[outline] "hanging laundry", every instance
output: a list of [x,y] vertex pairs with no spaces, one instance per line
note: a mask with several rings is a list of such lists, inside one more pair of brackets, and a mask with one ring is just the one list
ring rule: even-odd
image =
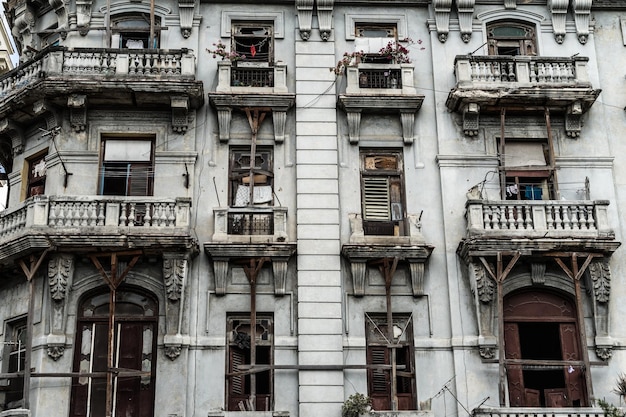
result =
[[250,48],[250,52],[252,57],[255,57],[257,50],[256,52],[256,48],[255,45],[251,45]]
[[518,186],[519,185],[515,184],[506,187],[506,193],[508,197],[510,197],[518,194]]

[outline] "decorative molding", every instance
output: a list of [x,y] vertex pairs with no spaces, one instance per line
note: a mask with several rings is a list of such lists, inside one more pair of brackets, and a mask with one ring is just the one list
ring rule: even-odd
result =
[[413,296],[416,297],[421,296],[425,294],[424,285],[425,263],[417,261],[413,259],[408,259],[409,269],[411,280]]
[[357,14],[345,13],[345,22],[346,30],[345,32],[346,40],[355,40],[356,28],[357,23],[387,24],[387,23],[396,25],[397,35],[397,39],[402,40],[408,38],[408,31],[407,18],[405,14],[386,14],[382,15],[378,14]]
[[165,257],[163,261],[163,272],[166,294],[167,299],[171,301],[177,301],[181,299],[184,286],[187,263],[185,259],[181,259]]
[[193,25],[193,21],[195,6],[195,0],[179,0],[178,3],[179,10],[180,28],[182,34],[185,39],[189,38],[192,32]]
[[172,115],[172,130],[177,133],[185,133],[188,129],[189,120],[188,119],[189,102],[189,98],[185,96],[171,96],[170,100]]
[[72,94],[68,98],[67,104],[70,110],[70,124],[72,128],[75,132],[79,133],[86,130],[87,122],[87,96],[85,95]]
[[364,259],[362,260],[355,260],[351,261],[350,266],[353,280],[353,291],[355,296],[360,297],[365,294],[365,286],[367,275],[367,267],[366,260]]
[[326,41],[330,38],[332,29],[332,14],[333,10],[334,0],[316,0],[318,20],[320,33],[322,40]]
[[285,136],[286,122],[287,118],[286,117],[287,111],[277,110],[272,112],[274,131],[274,139],[276,143],[280,143],[284,142]]
[[504,5],[505,9],[516,9],[517,6],[516,1],[517,0],[504,0]]
[[361,109],[356,110],[352,109],[352,110],[346,112],[348,127],[348,135],[350,144],[354,144],[355,145],[359,143],[360,135]]
[[[80,28],[87,28],[90,26],[92,14],[92,8],[93,0],[76,0],[76,16],[77,26]],[[85,36],[88,32],[85,30],[78,32],[82,35]]]
[[73,275],[74,262],[74,258],[72,255],[62,254],[58,254],[50,258],[48,265],[48,282],[50,289],[50,295],[52,300],[59,302],[63,302],[66,297],[68,285],[70,282]]
[[285,21],[283,12],[270,12],[250,11],[246,12],[242,11],[222,11],[220,34],[223,38],[231,38],[232,21],[247,21],[251,22],[260,21],[273,22],[274,38],[277,39],[281,39],[285,37]]
[[590,30],[589,29],[590,11],[592,4],[592,0],[572,0],[572,6],[574,11],[574,15],[578,39],[581,44],[585,44],[587,43]]
[[299,31],[301,39],[306,41],[310,39],[311,32],[312,28],[312,16],[313,12],[314,0],[296,0],[296,7],[299,27]]
[[475,282],[475,290],[479,301],[484,304],[488,304],[492,302],[494,298],[495,290],[495,282],[489,278],[487,273],[482,265],[476,263],[472,263],[471,266],[474,270]]
[[223,106],[217,107],[218,120],[219,134],[219,138],[221,142],[228,142],[230,138],[230,131],[232,115],[232,108]]
[[484,345],[479,346],[479,353],[482,359],[485,360],[489,360],[494,359],[496,355],[495,354],[497,350],[497,346],[489,345]]
[[475,0],[457,0],[457,9],[460,29],[461,37],[464,43],[468,43],[471,39],[472,29],[472,23],[474,10]]
[[554,36],[557,43],[562,44],[566,33],[566,17],[568,8],[569,0],[548,0],[548,7],[551,13],[552,17],[552,23]]
[[598,346],[595,351],[597,356],[602,360],[604,361],[608,361],[612,356],[613,350],[612,346],[604,346],[600,347]]
[[602,261],[595,261],[589,264],[589,276],[590,276],[592,285],[589,289],[593,294],[595,301],[602,303],[608,303],[610,296],[610,283],[611,279],[608,261],[604,260]]
[[532,262],[531,265],[531,282],[535,285],[541,285],[545,284],[545,280],[546,264],[544,263],[540,263]]
[[68,15],[67,6],[69,6],[69,0],[49,0],[49,4],[54,10],[57,16],[58,25],[57,28],[60,29],[68,27]]
[[50,343],[47,347],[47,354],[52,360],[56,361],[62,357],[64,353],[65,349],[65,345],[50,345]]
[[182,351],[182,345],[165,345],[164,350],[165,355],[171,360],[173,361],[180,356],[180,355]]
[[579,137],[582,129],[582,119],[583,111],[582,104],[578,101],[577,101],[567,107],[565,114],[565,129],[567,136],[574,138]]
[[274,258],[272,261],[272,267],[274,278],[274,292],[276,296],[282,296],[286,294],[286,287],[288,267],[288,258],[282,259],[278,258]]
[[215,284],[215,295],[221,296],[226,294],[226,284],[228,280],[229,264],[228,259],[221,259],[213,258],[213,268]]
[[48,262],[47,274],[50,299],[50,309],[49,313],[50,321],[50,332],[47,337],[47,353],[49,357],[56,361],[62,356],[65,350],[67,315],[67,294],[68,290],[71,286],[74,273],[75,260],[74,255],[63,253],[58,253],[51,256]]
[[433,0],[433,5],[435,12],[435,20],[438,36],[439,42],[445,43],[447,39],[449,31],[449,24],[450,16],[452,5],[452,0]]

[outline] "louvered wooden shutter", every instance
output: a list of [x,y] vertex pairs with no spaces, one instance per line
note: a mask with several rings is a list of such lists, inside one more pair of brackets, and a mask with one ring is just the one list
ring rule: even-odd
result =
[[152,194],[151,187],[152,172],[150,166],[143,164],[130,164],[129,170],[128,187],[127,196],[148,196]]
[[[241,349],[232,345],[230,348],[230,372],[236,372],[241,370],[240,366],[246,364],[246,357],[245,352]],[[230,377],[229,390],[229,396],[242,396],[246,394],[245,386],[245,382],[246,378],[244,375],[236,375]]]
[[[370,395],[382,394],[385,395],[390,395],[390,379],[389,370],[386,370],[378,368],[369,368],[370,378]],[[381,346],[371,346],[368,348],[369,352],[369,364],[374,365],[389,365],[389,359],[388,348]]]
[[390,220],[390,204],[389,181],[389,177],[373,176],[363,176],[363,220],[387,221]]
[[[522,368],[518,365],[507,365],[506,369],[509,391],[509,401],[511,406],[516,407],[525,405],[525,393]],[[517,323],[505,323],[505,355],[506,359],[521,359],[521,349],[519,337],[519,332]]]

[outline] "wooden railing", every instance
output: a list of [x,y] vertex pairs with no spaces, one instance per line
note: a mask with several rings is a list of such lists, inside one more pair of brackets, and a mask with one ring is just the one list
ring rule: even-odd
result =
[[0,79],[0,98],[14,93],[43,78],[57,76],[70,75],[74,77],[83,75],[87,76],[118,77],[173,77],[183,79],[193,79],[195,75],[195,57],[191,50],[184,49],[178,50],[156,50],[148,49],[142,50],[122,49],[84,48],[69,48],[55,47],[43,51],[36,55],[32,60],[5,74]]
[[168,199],[156,197],[124,197],[102,196],[61,197],[40,195],[33,197],[17,208],[0,213],[0,244],[15,235],[26,232],[31,228],[47,228],[51,232],[68,228],[89,228],[93,232],[110,233],[111,229],[117,229],[121,227],[138,228],[145,230],[160,230],[164,228],[189,228],[191,200],[187,198]]
[[605,200],[565,201],[554,201],[550,200],[540,201],[507,201],[468,200],[466,207],[466,213],[469,236],[501,234],[532,237],[609,237],[614,235],[609,226],[607,211],[609,202]]
[[546,84],[571,85],[590,85],[587,69],[588,57],[568,57],[562,58],[556,57],[504,56],[457,56],[455,60],[455,72],[458,84],[478,84],[497,85],[514,83],[535,85]]

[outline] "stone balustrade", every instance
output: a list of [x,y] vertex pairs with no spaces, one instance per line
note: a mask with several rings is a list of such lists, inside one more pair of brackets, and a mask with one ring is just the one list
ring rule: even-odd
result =
[[279,60],[272,66],[263,67],[259,66],[247,66],[243,64],[235,68],[233,62],[229,61],[218,61],[218,84],[216,90],[219,93],[287,93],[288,91],[286,80],[287,65]]
[[47,228],[47,232],[54,233],[57,229],[60,233],[69,228],[87,228],[92,232],[105,234],[110,233],[111,229],[132,228],[149,231],[153,230],[160,231],[164,228],[189,228],[191,200],[187,198],[166,199],[157,197],[135,197],[89,196],[74,197],[41,195],[31,198],[18,208],[0,213],[0,244],[15,235],[39,228]]
[[356,66],[348,66],[346,69],[347,84],[346,89],[346,94],[362,94],[391,95],[416,94],[416,90],[414,80],[414,68],[413,64],[381,64],[361,63]]
[[195,79],[195,57],[191,50],[142,50],[120,49],[84,48],[52,48],[41,52],[33,60],[5,74],[0,80],[0,98],[11,94],[43,78],[49,77],[70,75],[74,77],[82,75],[90,76],[115,77],[125,78],[138,76],[151,78],[156,77],[176,77],[182,79]]
[[518,408],[482,408],[474,409],[472,413],[472,417],[605,417],[605,412],[599,408],[542,408],[520,407]]
[[490,235],[495,236],[501,235],[523,237],[580,237],[584,238],[595,237],[613,237],[614,233],[609,226],[607,210],[609,202],[605,200],[586,201],[502,201],[468,200],[466,207],[467,224],[469,237]]
[[231,208],[213,208],[214,213],[215,231],[211,241],[215,242],[286,242],[288,237],[287,232],[287,207],[233,207]]
[[563,58],[547,57],[515,56],[457,56],[455,60],[455,72],[458,86],[481,84],[499,87],[515,83],[523,85],[539,85],[543,84],[558,85],[590,85],[587,67],[588,57],[567,57]]

